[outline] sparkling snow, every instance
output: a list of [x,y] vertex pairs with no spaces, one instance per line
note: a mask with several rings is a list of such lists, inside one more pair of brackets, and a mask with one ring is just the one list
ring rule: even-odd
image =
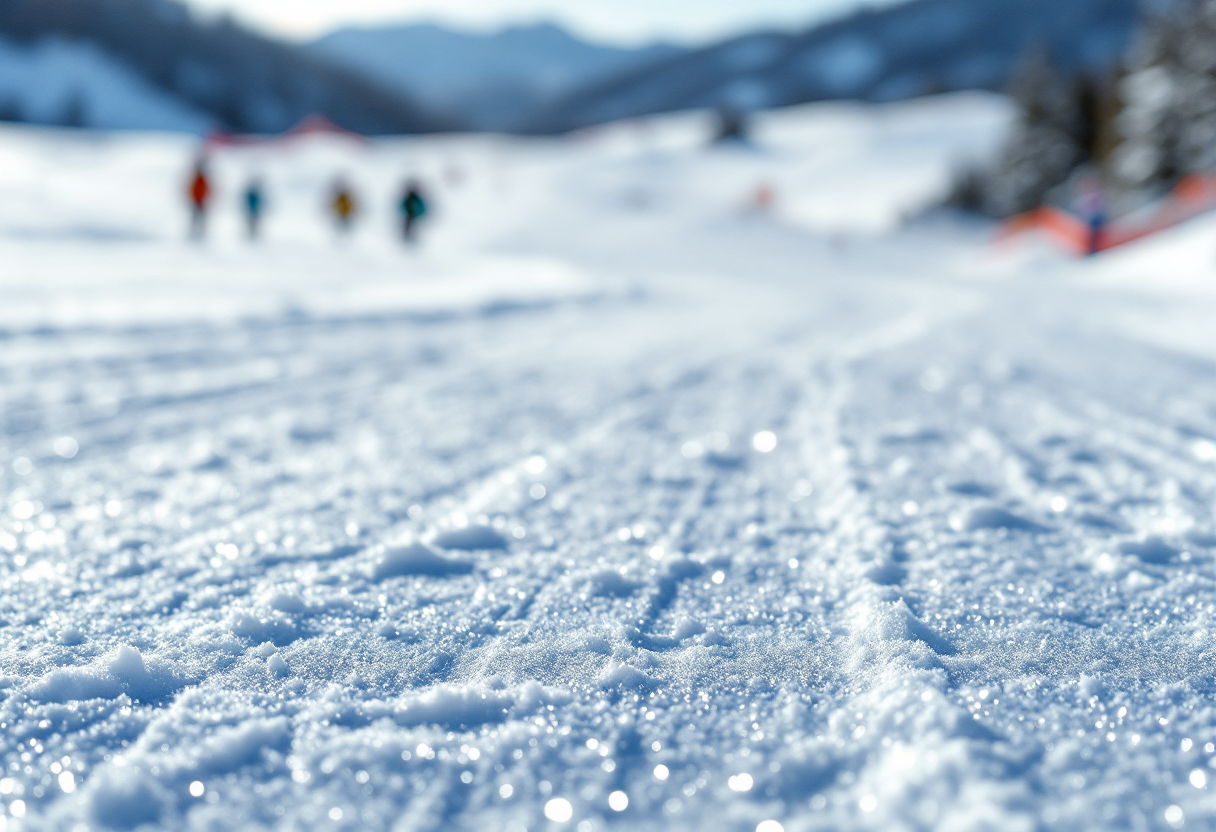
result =
[[[18,128],[0,130],[0,494],[0,830],[192,829],[751,830],[1080,830],[1210,828],[1216,817],[1208,782],[1216,759],[1216,520],[1216,224],[1207,219],[1096,262],[1074,263],[1034,243],[994,249],[987,230],[944,219],[899,225],[933,198],[962,154],[990,150],[1009,115],[999,100],[960,96],[883,108],[815,106],[767,118],[755,148],[704,148],[705,118],[685,116],[608,128],[563,142],[460,137],[360,144],[316,138],[279,152],[236,150],[216,160],[222,209],[207,247],[186,244],[180,195],[193,148],[175,137],[84,137]],[[431,181],[438,212],[419,251],[394,244],[390,203],[401,178],[418,172]],[[360,186],[367,212],[353,240],[336,242],[319,211],[327,180],[341,170]],[[273,205],[264,246],[242,242],[234,204],[244,177],[264,175]]]

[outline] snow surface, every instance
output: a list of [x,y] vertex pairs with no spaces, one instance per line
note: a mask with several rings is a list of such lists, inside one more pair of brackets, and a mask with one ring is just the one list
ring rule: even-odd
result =
[[[160,829],[821,830],[1080,830],[1210,828],[1216,818],[1213,599],[1216,582],[1216,337],[1212,326],[1216,225],[1210,218],[1111,257],[1077,264],[1032,243],[994,249],[985,230],[948,220],[897,221],[933,197],[958,153],[993,147],[1008,113],[997,99],[965,95],[885,108],[813,107],[772,116],[754,147],[705,148],[711,118],[683,117],[614,127],[565,142],[455,137],[353,146],[317,139],[279,153],[240,151],[216,160],[222,210],[206,247],[187,244],[179,198],[192,147],[165,137],[84,138],[14,127],[0,131],[0,408],[5,520],[0,532],[0,798],[6,830]],[[430,180],[438,213],[418,251],[392,242],[391,196],[411,172]],[[324,185],[340,169],[360,186],[367,212],[356,236],[339,242],[319,214]],[[235,200],[245,176],[264,175],[274,210],[262,246],[241,241]],[[771,212],[753,204],[761,183],[776,193]]]

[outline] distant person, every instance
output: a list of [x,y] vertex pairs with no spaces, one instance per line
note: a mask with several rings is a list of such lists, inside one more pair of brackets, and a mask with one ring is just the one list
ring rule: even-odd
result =
[[724,107],[717,112],[717,126],[714,138],[715,143],[745,143],[749,140],[750,126],[746,113],[733,107]]
[[265,198],[263,185],[260,179],[254,178],[248,183],[243,196],[243,205],[246,221],[248,237],[251,240],[257,240],[260,236],[262,219],[265,207]]
[[353,226],[354,220],[358,210],[358,205],[352,189],[344,179],[338,178],[333,185],[330,203],[330,209],[333,215],[338,231],[342,234],[349,234]]
[[1091,257],[1101,252],[1103,232],[1108,221],[1108,204],[1103,183],[1097,176],[1086,177],[1080,184],[1077,202],[1077,208],[1086,226],[1085,254]]
[[427,214],[428,206],[420,185],[417,181],[412,181],[407,184],[400,201],[399,210],[403,223],[402,227],[403,237],[406,242],[413,242],[415,239],[417,223]]
[[195,165],[188,190],[188,196],[191,207],[191,220],[190,237],[196,241],[205,238],[207,213],[212,192],[212,188],[207,171],[205,159],[200,158]]
[[762,182],[756,187],[752,200],[754,209],[759,212],[768,212],[773,208],[776,200],[776,192],[772,185],[766,182]]

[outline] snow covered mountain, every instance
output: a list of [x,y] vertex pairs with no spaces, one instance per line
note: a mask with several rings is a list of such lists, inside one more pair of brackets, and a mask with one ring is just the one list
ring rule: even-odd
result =
[[435,110],[452,114],[457,120],[479,129],[502,130],[519,126],[535,109],[584,86],[685,52],[680,48],[663,43],[635,50],[590,44],[553,25],[517,27],[490,34],[464,32],[427,24],[373,29],[347,28],[328,35],[314,43],[315,51],[360,72],[393,89],[400,90]]
[[872,9],[796,34],[769,32],[744,36],[643,68],[567,96],[530,120],[528,130],[540,133],[559,132],[645,114],[709,107],[757,110],[827,99],[898,100],[933,92],[1003,88],[1019,60],[1038,44],[1049,48],[1057,62],[1069,71],[1110,67],[1127,51],[1143,6],[1138,0],[914,0],[896,7]]
[[103,127],[201,129],[212,124],[240,132],[278,133],[316,112],[345,127],[370,134],[427,132],[450,126],[398,92],[385,89],[361,75],[335,65],[305,49],[256,35],[229,20],[205,21],[193,17],[184,6],[170,0],[6,0],[0,4],[0,101],[6,118]]
[[104,129],[131,129],[204,133],[217,123],[217,119],[207,112],[190,106],[174,95],[156,87],[134,70],[92,44],[50,38],[31,45],[21,45],[0,37],[0,119],[69,126],[87,126]]

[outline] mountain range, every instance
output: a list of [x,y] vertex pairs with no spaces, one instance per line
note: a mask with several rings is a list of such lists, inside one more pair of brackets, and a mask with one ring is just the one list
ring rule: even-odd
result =
[[[863,11],[797,32],[760,32],[689,50],[661,43],[636,50],[589,44],[552,25],[513,28],[494,34],[458,32],[431,25],[341,30],[309,44],[290,44],[255,34],[229,19],[200,19],[175,0],[0,0],[0,118],[93,127],[278,133],[313,113],[366,134],[418,133],[460,129],[556,134],[619,119],[697,108],[757,110],[828,99],[897,100],[936,92],[1005,88],[1019,61],[1035,48],[1049,51],[1058,65],[1069,72],[1108,71],[1127,52],[1143,12],[1141,0],[915,0]],[[1172,0],[1143,0],[1156,6]]]
[[524,127],[527,132],[556,133],[630,117],[695,108],[724,108],[746,111],[831,99],[891,101],[933,93],[970,89],[1003,90],[1020,61],[1033,49],[1046,49],[1062,71],[1108,71],[1127,52],[1144,10],[1140,0],[914,0],[897,6],[869,9],[798,33],[766,32],[746,35],[668,59],[579,90],[531,115]]
[[349,28],[334,32],[311,44],[312,51],[406,94],[432,110],[476,130],[510,131],[522,128],[533,112],[576,94],[579,89],[627,72],[638,72],[655,63],[683,54],[687,50],[663,43],[632,49],[587,43],[555,25],[513,27],[494,33],[463,32],[428,24],[366,29]]

